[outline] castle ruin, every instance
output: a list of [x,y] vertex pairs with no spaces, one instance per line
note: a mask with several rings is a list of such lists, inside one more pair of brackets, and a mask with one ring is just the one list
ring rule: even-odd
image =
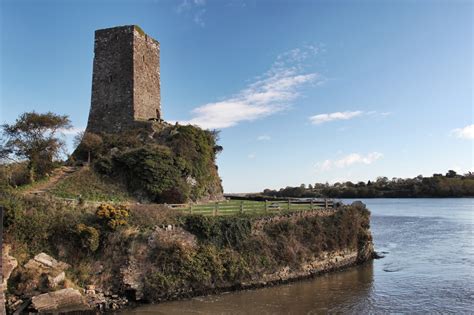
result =
[[161,120],[160,75],[160,65],[159,60],[160,45],[158,41],[144,33],[142,29],[135,25],[130,25],[98,30],[95,31],[95,39],[91,105],[86,132],[96,133],[118,133],[134,126],[138,121]]

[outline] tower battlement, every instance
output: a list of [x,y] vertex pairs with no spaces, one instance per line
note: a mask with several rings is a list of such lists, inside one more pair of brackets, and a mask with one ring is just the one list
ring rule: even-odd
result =
[[138,121],[144,121],[161,118],[160,75],[160,46],[159,42],[146,34],[139,26],[131,25],[96,30],[95,33],[93,72],[91,106],[88,120],[87,131],[95,133],[115,133],[123,131],[133,126]]

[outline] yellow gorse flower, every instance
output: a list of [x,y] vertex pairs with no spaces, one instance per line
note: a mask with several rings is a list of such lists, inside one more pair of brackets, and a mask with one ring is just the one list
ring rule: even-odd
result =
[[98,206],[96,212],[96,216],[101,219],[105,221],[108,226],[112,229],[116,229],[117,227],[122,226],[127,224],[126,218],[130,217],[129,216],[129,210],[123,206],[119,205],[115,207],[110,204],[102,204]]

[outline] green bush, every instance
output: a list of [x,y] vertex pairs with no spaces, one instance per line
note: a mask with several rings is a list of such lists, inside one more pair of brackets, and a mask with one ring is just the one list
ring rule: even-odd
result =
[[82,247],[90,251],[90,252],[94,252],[98,249],[100,242],[100,235],[99,231],[95,228],[81,223],[77,225],[77,231],[79,239],[81,243]]
[[238,216],[228,217],[213,217],[198,215],[185,216],[184,228],[195,235],[201,242],[213,244],[216,246],[221,247],[228,246],[240,249],[250,236],[251,230],[251,223],[250,218]]
[[147,298],[152,301],[159,301],[168,297],[175,291],[183,287],[192,287],[193,290],[204,290],[218,286],[228,282],[234,284],[249,278],[250,274],[250,268],[246,262],[239,253],[234,250],[229,248],[222,250],[212,244],[203,244],[194,250],[186,251],[177,244],[167,244],[153,249],[152,257],[153,261],[153,271],[146,277],[144,293]]
[[132,149],[114,158],[118,170],[125,175],[129,188],[137,193],[142,193],[149,197],[156,202],[172,202],[176,203],[185,202],[188,198],[187,194],[189,190],[181,175],[182,170],[178,166],[170,149],[164,146],[155,145],[151,146],[147,145],[136,149]]
[[0,189],[6,189],[9,187],[15,187],[30,184],[30,174],[28,168],[28,162],[14,162],[16,163],[0,164]]
[[4,206],[5,214],[4,229],[5,227],[5,242],[14,244],[15,256],[22,262],[41,252],[45,252],[57,257],[60,252],[70,252],[71,256],[76,256],[80,254],[76,249],[78,245],[76,228],[77,224],[89,221],[91,215],[67,205],[59,201],[49,200],[38,198],[25,198],[13,195],[5,195],[0,200],[1,205]]
[[167,138],[167,145],[172,149],[176,156],[182,159],[184,164],[185,175],[190,176],[196,180],[196,184],[191,188],[192,199],[196,200],[204,194],[214,185],[220,185],[218,178],[215,162],[216,153],[222,149],[216,145],[216,133],[198,128],[194,126],[188,125],[174,127],[171,132],[171,136]]
[[96,211],[96,217],[99,219],[103,226],[115,231],[118,227],[123,226],[127,224],[127,220],[129,216],[129,210],[122,206],[116,206],[109,204],[101,204]]

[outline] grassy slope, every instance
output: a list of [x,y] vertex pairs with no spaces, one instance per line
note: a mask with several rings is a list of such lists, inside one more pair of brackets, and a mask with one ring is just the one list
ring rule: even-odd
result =
[[65,198],[76,198],[81,197],[86,200],[93,201],[110,201],[119,202],[131,199],[130,195],[127,193],[126,189],[108,178],[102,177],[89,168],[83,168],[60,181],[50,189],[51,194],[58,197]]

